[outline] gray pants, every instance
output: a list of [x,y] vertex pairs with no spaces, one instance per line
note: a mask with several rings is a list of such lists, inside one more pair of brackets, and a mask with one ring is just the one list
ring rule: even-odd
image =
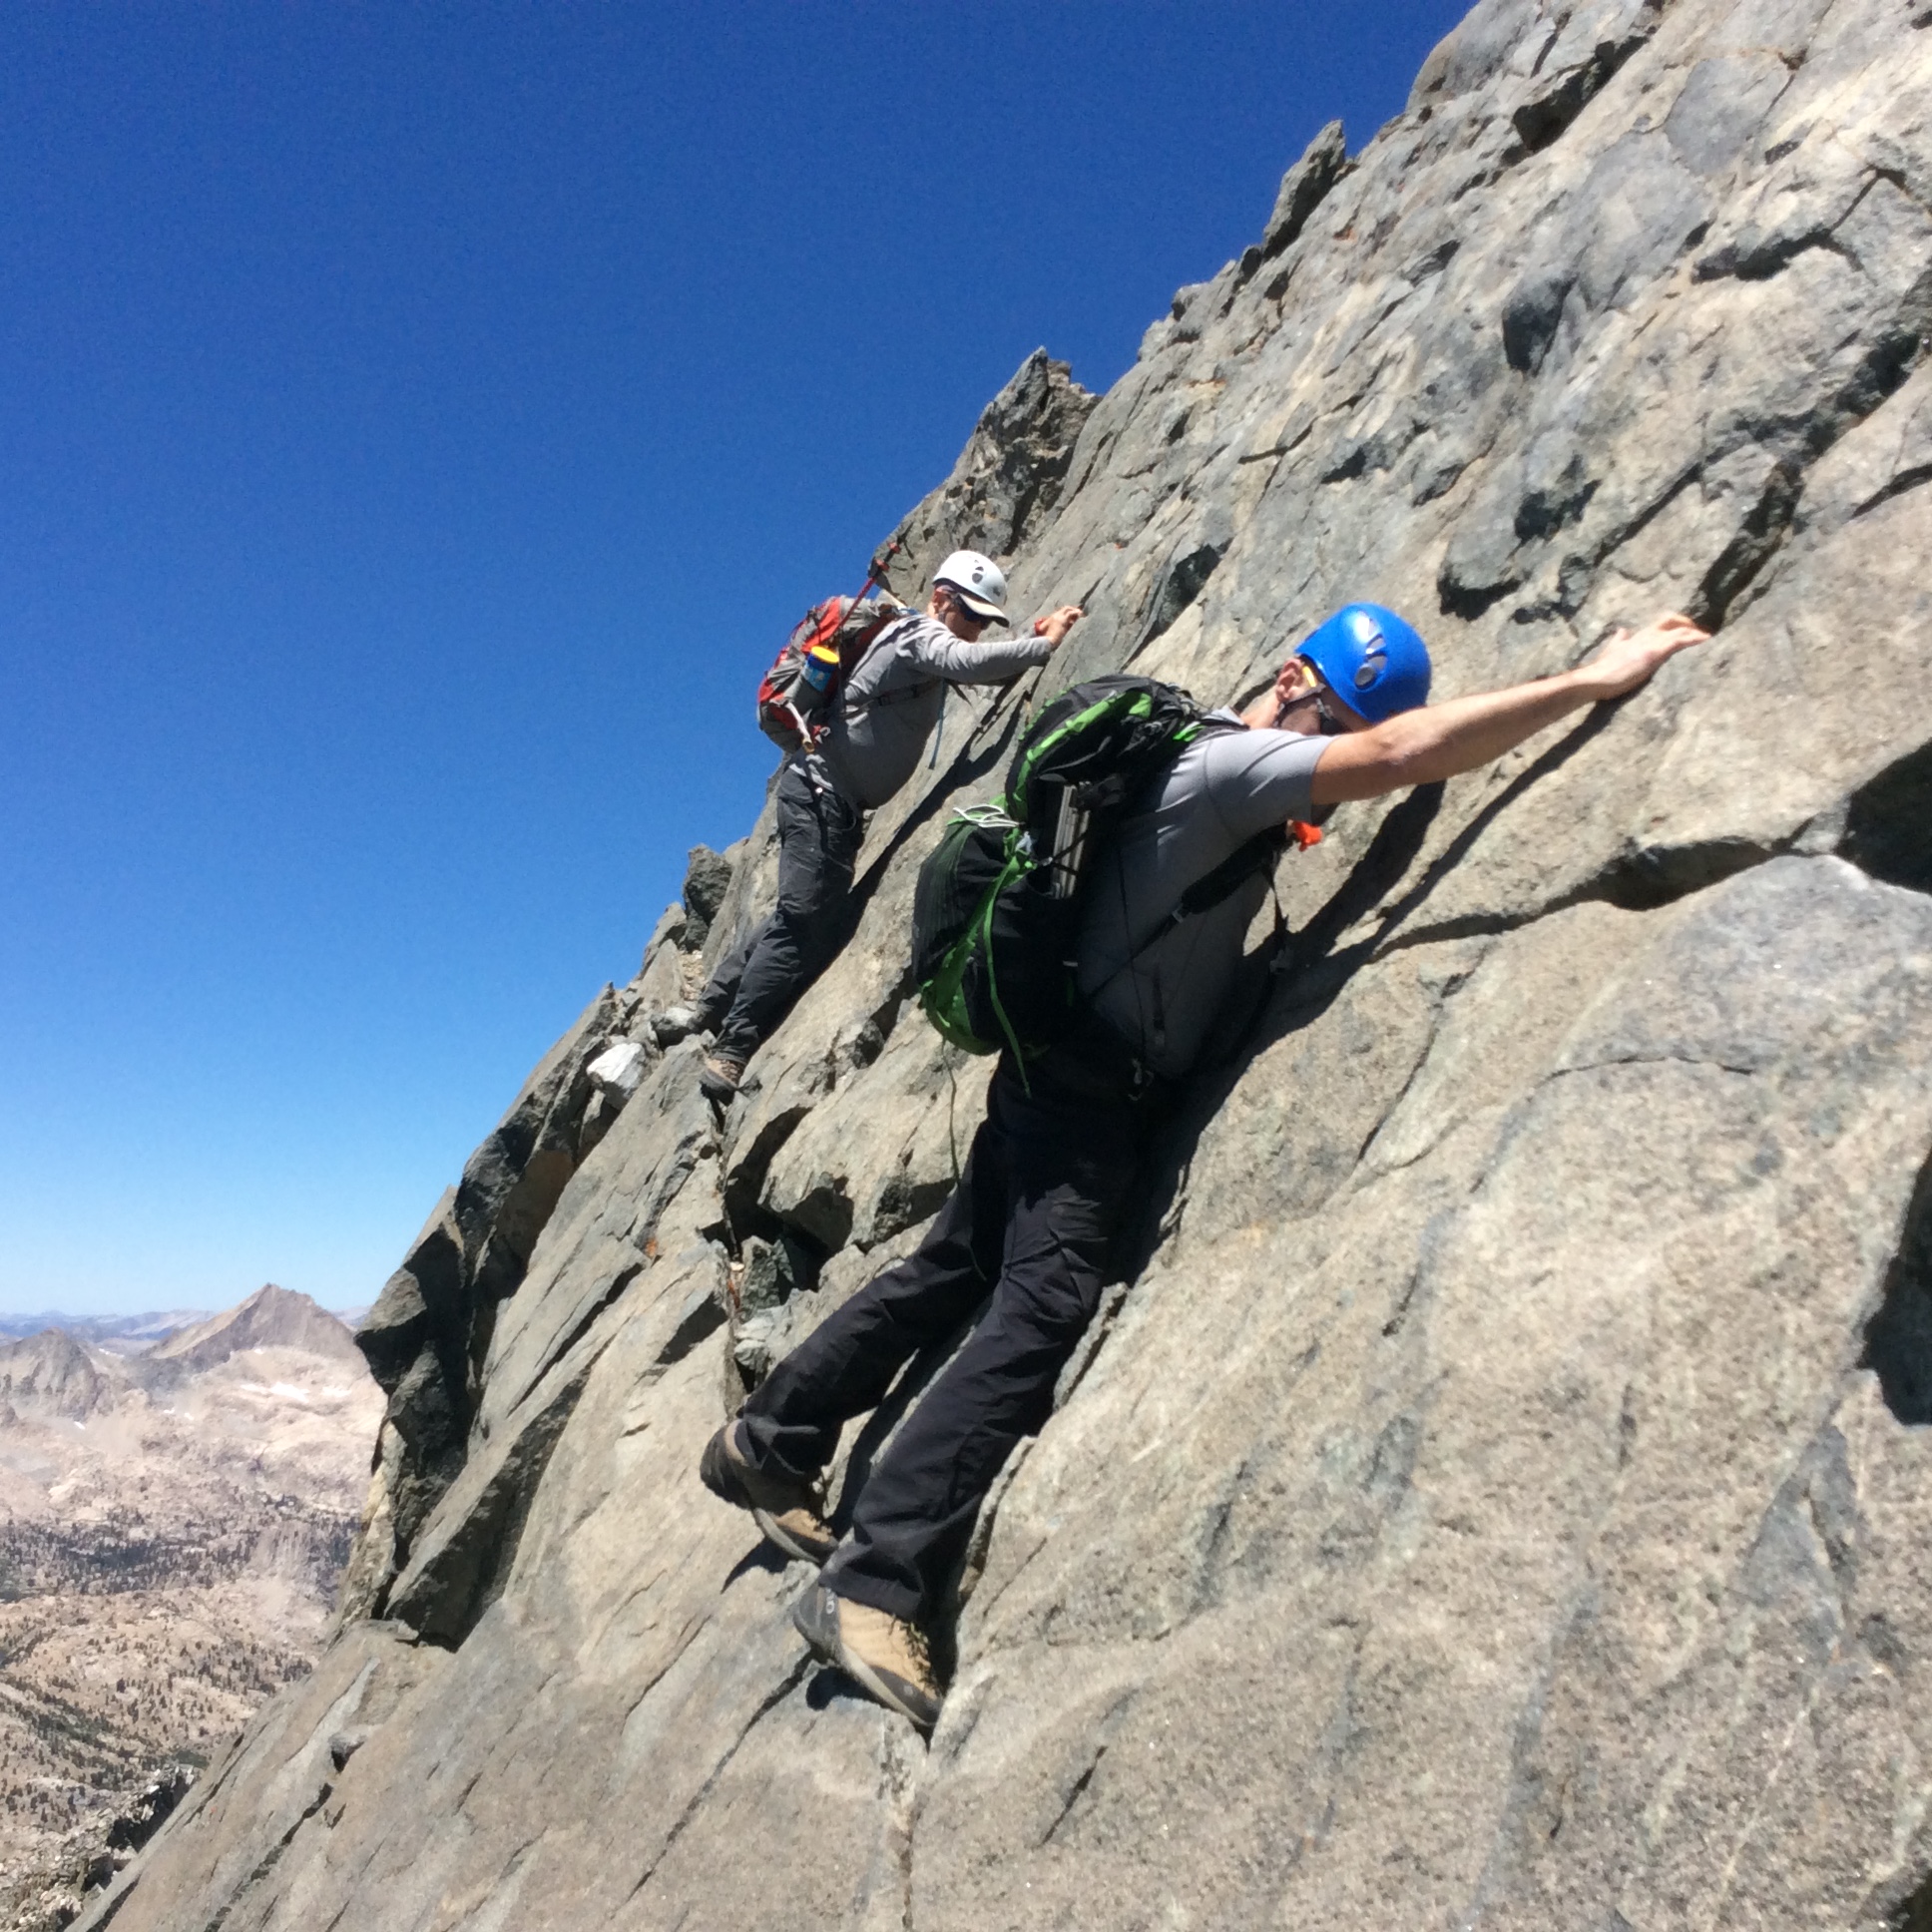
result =
[[720,962],[697,1008],[701,1022],[716,1029],[715,1052],[745,1061],[828,963],[846,937],[855,861],[864,833],[864,813],[822,777],[814,784],[800,757],[789,758],[779,778],[775,800],[779,854],[777,901],[773,911]]

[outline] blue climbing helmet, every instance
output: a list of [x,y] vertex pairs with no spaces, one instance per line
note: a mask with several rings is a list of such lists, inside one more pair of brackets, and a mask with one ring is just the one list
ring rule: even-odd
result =
[[1431,664],[1427,647],[1417,632],[1393,612],[1370,603],[1349,604],[1327,619],[1298,646],[1293,655],[1306,659],[1343,703],[1374,724],[1427,703],[1431,680]]

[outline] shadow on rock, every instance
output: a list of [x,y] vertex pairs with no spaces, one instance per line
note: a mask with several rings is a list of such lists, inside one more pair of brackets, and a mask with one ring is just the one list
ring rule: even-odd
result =
[[1882,1288],[1879,1308],[1867,1325],[1861,1366],[1876,1372],[1886,1405],[1899,1423],[1920,1426],[1932,1424],[1932,1157],[1921,1169],[1903,1223],[1899,1241]]
[[725,1576],[721,1586],[720,1595],[724,1595],[742,1578],[753,1573],[775,1577],[782,1576],[788,1565],[788,1559],[770,1544],[761,1539],[742,1555]]

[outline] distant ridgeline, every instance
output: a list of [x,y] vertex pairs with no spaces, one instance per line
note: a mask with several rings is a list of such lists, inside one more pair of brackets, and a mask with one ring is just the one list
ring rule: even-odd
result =
[[131,1348],[147,1347],[179,1329],[209,1319],[208,1310],[153,1311],[129,1315],[88,1317],[49,1310],[32,1314],[0,1316],[0,1336],[19,1339],[55,1328],[80,1341],[97,1346],[124,1344]]
[[[696,864],[630,985],[593,999],[438,1206],[358,1336],[388,1400],[336,1638],[313,1676],[275,1698],[85,1923],[127,1932],[200,1925],[585,1928],[1362,1926],[1924,1928],[1932,1916],[1932,14],[1917,0],[1485,0],[1425,64],[1407,108],[1352,159],[1331,127],[1290,170],[1252,247],[1174,299],[1122,381],[1097,400],[1040,352],[989,405],[951,476],[901,524],[903,597],[959,545],[1002,560],[1019,614],[1074,600],[1090,613],[1039,681],[1010,702],[949,704],[936,757],[868,827],[855,937],[762,1049],[722,1119],[696,1090],[698,1045],[666,1018],[772,899],[773,820]],[[696,1481],[699,1447],[774,1358],[912,1242],[953,1184],[989,1075],[923,1024],[905,976],[912,879],[954,808],[995,797],[1026,705],[1126,665],[1218,704],[1258,689],[1309,626],[1356,597],[1403,611],[1430,636],[1445,697],[1568,668],[1609,628],[1676,607],[1719,632],[1633,698],[1557,728],[1489,772],[1335,814],[1323,843],[1278,867],[1292,937],[1232,1057],[1199,1082],[1150,1179],[1122,1272],[1042,1434],[1009,1461],[958,1585],[955,1677],[930,1745],[809,1664],[786,1618],[803,1585]],[[621,1038],[640,1044],[629,1086],[588,1071]],[[903,1406],[904,1389],[846,1447],[862,1466]]]

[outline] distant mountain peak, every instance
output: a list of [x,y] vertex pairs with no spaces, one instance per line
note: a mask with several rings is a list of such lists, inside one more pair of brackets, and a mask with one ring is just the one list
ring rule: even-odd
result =
[[261,1347],[292,1347],[362,1365],[345,1324],[305,1294],[269,1282],[233,1307],[171,1335],[153,1350],[153,1359],[178,1361],[194,1367],[209,1367],[242,1350]]
[[0,1346],[0,1397],[12,1412],[22,1406],[77,1422],[112,1403],[113,1391],[89,1349],[61,1329],[52,1327]]

